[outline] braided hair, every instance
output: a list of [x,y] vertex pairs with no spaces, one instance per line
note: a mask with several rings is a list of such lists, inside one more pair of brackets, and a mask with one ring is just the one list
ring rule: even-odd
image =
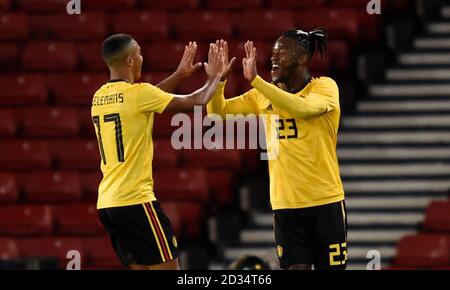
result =
[[292,29],[284,32],[282,36],[291,38],[297,41],[299,45],[307,51],[308,57],[310,60],[318,49],[319,52],[322,59],[325,56],[327,48],[327,40],[328,36],[324,28],[316,28],[309,32],[307,32],[300,30]]

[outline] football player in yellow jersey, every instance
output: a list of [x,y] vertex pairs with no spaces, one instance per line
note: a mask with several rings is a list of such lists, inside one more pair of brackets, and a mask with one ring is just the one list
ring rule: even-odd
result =
[[235,59],[229,62],[226,42],[222,41],[216,44],[224,48],[225,64],[222,80],[214,97],[208,105],[208,114],[217,113],[223,118],[228,114],[253,114],[267,117],[266,138],[268,149],[276,142],[279,151],[269,159],[270,195],[271,206],[274,214],[274,227],[276,247],[281,269],[311,269],[313,264],[315,269],[345,269],[347,257],[346,230],[346,213],[343,190],[336,153],[337,136],[340,116],[339,93],[337,85],[330,77],[312,77],[308,69],[310,61],[317,50],[322,54],[326,52],[327,36],[321,28],[310,32],[291,30],[284,32],[274,45],[271,59],[272,63],[272,83],[266,82],[257,74],[256,57],[256,49],[251,41],[245,44],[246,56],[242,61],[244,76],[254,88],[240,96],[225,100],[224,93],[225,80]]
[[[152,168],[153,150],[152,130],[154,113],[161,113],[167,111],[181,111],[191,109],[197,105],[206,105],[216,90],[223,70],[223,51],[214,44],[210,45],[208,60],[204,65],[208,78],[204,86],[189,95],[176,95],[166,92],[148,83],[139,83],[143,59],[140,52],[140,46],[131,36],[124,34],[116,34],[106,39],[102,46],[102,55],[110,71],[110,80],[94,94],[91,111],[99,145],[103,178],[100,184],[97,206],[100,219],[109,234],[114,249],[121,262],[133,269],[179,269],[177,243],[169,221],[155,197],[153,190]],[[192,65],[196,46],[191,43],[186,49],[181,66],[181,72],[187,75],[201,65]],[[174,87],[178,77],[176,74],[159,85],[167,89]]]

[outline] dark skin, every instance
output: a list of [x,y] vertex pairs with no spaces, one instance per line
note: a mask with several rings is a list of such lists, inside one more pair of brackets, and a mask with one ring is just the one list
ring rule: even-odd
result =
[[[308,68],[309,64],[309,59],[306,50],[297,43],[297,41],[289,37],[283,37],[278,38],[274,45],[271,59],[272,63],[272,68],[271,73],[273,83],[281,84],[283,89],[284,90],[291,93],[296,93],[302,89],[306,84],[310,75]],[[250,82],[257,76],[256,57],[256,49],[253,44],[253,42],[248,41],[244,46],[246,51],[247,57],[243,59],[244,77]],[[231,73],[235,57],[229,63],[228,59],[228,51],[226,41],[222,40],[217,44],[222,48],[224,48],[224,70],[222,74],[222,81]]]
[[[283,90],[292,93],[296,93],[305,87],[310,76],[308,68],[309,60],[306,50],[298,45],[297,41],[291,38],[282,36],[278,39],[274,45],[271,59],[272,63],[272,67],[271,74],[273,83],[282,85]],[[251,41],[247,41],[244,45],[247,57],[242,60],[244,77],[251,83],[257,75],[256,56],[256,49]],[[228,62],[228,51],[224,49],[224,70],[222,74],[222,79],[227,77],[231,70],[231,66]],[[311,270],[312,265],[307,263],[291,264],[286,270]],[[223,40],[219,43],[219,47],[223,47],[227,43]]]

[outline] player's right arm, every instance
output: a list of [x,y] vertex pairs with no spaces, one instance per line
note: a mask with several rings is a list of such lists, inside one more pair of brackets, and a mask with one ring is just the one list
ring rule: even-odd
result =
[[205,70],[208,76],[208,78],[204,86],[190,94],[186,95],[175,95],[167,106],[164,111],[169,111],[176,112],[189,110],[196,106],[202,106],[207,104],[215,92],[221,77],[223,69],[223,49],[221,49],[215,44],[210,44],[208,56],[208,63],[204,63]]
[[221,81],[218,86],[211,100],[207,106],[207,114],[215,114],[219,115],[224,119],[226,114],[257,114],[259,110],[258,109],[256,103],[253,101],[255,97],[256,91],[254,90],[249,91],[239,96],[226,100],[224,96],[224,91],[226,84],[226,80],[231,71],[236,58],[234,57],[229,61],[227,41],[221,40],[216,42],[217,46],[223,49],[224,57],[224,62],[222,76]]

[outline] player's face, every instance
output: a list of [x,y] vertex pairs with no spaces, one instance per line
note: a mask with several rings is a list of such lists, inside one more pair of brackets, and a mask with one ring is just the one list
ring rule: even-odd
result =
[[132,69],[135,82],[141,78],[141,73],[143,61],[143,58],[141,54],[141,49],[138,43],[134,40],[133,39],[133,44],[132,44],[130,56],[132,60]]
[[284,37],[280,37],[276,42],[273,48],[272,57],[271,56],[272,67],[271,71],[272,81],[276,83],[282,83],[288,79],[293,73],[300,64],[298,55],[297,54],[297,49],[296,44],[294,39]]

